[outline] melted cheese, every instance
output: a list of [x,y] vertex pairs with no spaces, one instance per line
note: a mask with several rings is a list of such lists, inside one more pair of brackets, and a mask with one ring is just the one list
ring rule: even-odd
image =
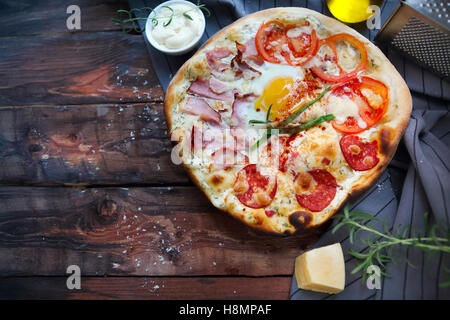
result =
[[254,199],[256,203],[262,206],[266,206],[270,204],[271,203],[271,199],[268,194],[265,190],[256,190],[258,191],[253,194],[253,199]]
[[340,124],[345,122],[348,117],[353,117],[357,122],[359,127],[366,128],[367,124],[363,121],[359,114],[359,106],[352,100],[346,96],[338,97],[334,95],[330,95],[328,99],[328,104],[327,108],[328,112],[333,114],[336,118],[335,121]]
[[340,41],[337,45],[337,54],[338,54],[337,58],[339,62],[339,64],[343,69],[344,71],[349,72],[355,69],[355,68],[359,63],[361,59],[360,56],[359,51],[351,45],[346,42]]
[[383,103],[383,98],[379,95],[375,93],[371,90],[367,89],[361,89],[361,93],[366,97],[369,103],[372,107],[376,108],[380,107]]
[[286,34],[288,38],[295,38],[299,36],[303,33],[311,34],[312,30],[311,26],[299,26],[301,27],[297,27],[289,29]]
[[249,188],[248,181],[247,183],[246,175],[245,171],[240,171],[237,177],[236,183],[234,185],[234,190],[237,194],[241,194],[246,192]]
[[301,193],[310,188],[312,181],[313,180],[311,175],[305,172],[301,172],[303,171],[299,172],[294,186],[296,193]]

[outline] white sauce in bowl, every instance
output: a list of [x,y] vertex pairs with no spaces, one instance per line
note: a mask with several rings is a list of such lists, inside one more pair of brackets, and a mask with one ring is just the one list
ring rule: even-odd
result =
[[[156,42],[163,47],[169,49],[180,49],[190,44],[193,40],[197,38],[202,31],[202,18],[197,9],[192,6],[182,3],[172,3],[168,5],[173,11],[165,7],[160,8],[156,14],[158,24],[153,26],[151,35]],[[164,26],[169,20],[172,15],[172,20],[168,25]],[[182,14],[185,13],[190,16],[192,20]]]

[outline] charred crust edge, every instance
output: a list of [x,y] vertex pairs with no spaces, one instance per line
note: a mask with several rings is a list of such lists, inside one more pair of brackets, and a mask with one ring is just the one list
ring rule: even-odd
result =
[[297,211],[289,215],[289,220],[290,224],[294,226],[296,230],[296,232],[298,231],[302,231],[308,228],[308,227],[313,219],[312,214],[307,212]]
[[391,127],[383,126],[380,131],[379,134],[380,146],[380,150],[382,154],[388,156],[393,152],[394,146],[394,140],[395,134],[394,136],[394,131]]

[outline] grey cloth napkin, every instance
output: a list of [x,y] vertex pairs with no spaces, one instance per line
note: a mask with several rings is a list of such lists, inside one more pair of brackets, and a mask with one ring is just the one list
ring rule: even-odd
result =
[[[430,213],[428,224],[439,222],[449,225],[450,185],[450,151],[448,147],[448,138],[450,131],[450,116],[448,110],[414,110],[404,137],[407,153],[411,156],[400,197],[396,197],[393,189],[394,179],[400,179],[399,175],[391,173],[398,169],[391,165],[375,186],[361,197],[357,202],[350,205],[351,209],[371,213],[380,220],[372,224],[382,231],[382,222],[386,222],[391,230],[401,226],[414,225],[417,232],[424,232],[424,212]],[[429,255],[418,249],[399,247],[394,250],[396,262],[389,264],[386,271],[391,277],[382,277],[380,290],[368,289],[366,283],[362,281],[360,272],[352,276],[351,271],[356,265],[356,261],[352,256],[345,254],[346,268],[346,290],[336,295],[330,295],[301,290],[297,286],[295,275],[291,287],[290,299],[450,299],[450,287],[443,288],[438,285],[448,280],[450,275],[445,269],[450,267],[450,256],[446,254]],[[328,230],[314,246],[319,247],[340,241],[345,253],[350,247],[347,229],[340,229],[335,235]],[[360,240],[368,236],[366,232],[360,232],[352,247],[361,253],[368,248],[361,246]],[[406,263],[406,258],[411,264]],[[444,105],[448,102],[442,101]]]
[[[418,232],[424,229],[423,214],[428,211],[430,223],[439,221],[450,227],[450,149],[450,117],[449,112],[450,84],[400,56],[391,49],[379,44],[381,48],[404,77],[413,95],[413,113],[404,137],[394,158],[387,170],[373,187],[351,204],[349,208],[373,214],[380,220],[373,223],[379,229],[385,221],[391,228],[413,224]],[[356,260],[346,253],[350,247],[348,231],[343,227],[334,235],[328,230],[314,246],[318,247],[341,241],[345,253],[346,267],[346,288],[341,294],[331,295],[299,290],[294,276],[290,293],[290,299],[450,299],[450,288],[441,288],[438,284],[449,279],[450,258],[448,254],[439,254],[433,257],[428,257],[418,250],[399,247],[395,252],[399,262],[389,264],[387,270],[392,278],[382,278],[381,290],[368,289],[365,283],[361,281],[361,273],[352,275],[350,271],[356,266]],[[255,1],[233,0],[203,0],[212,14],[207,20],[206,31],[202,39],[201,44],[219,30],[239,18],[256,11],[278,6],[293,6],[306,7],[331,16],[324,0],[263,0]],[[171,79],[178,69],[195,51],[182,56],[175,57],[167,56],[152,48],[147,42],[148,49],[157,75],[163,88],[166,89]],[[398,5],[399,0],[385,0],[381,12],[382,24]],[[129,0],[130,8],[155,7],[163,1],[152,0]],[[368,30],[364,23],[351,26],[372,41],[377,30]],[[354,245],[361,251],[368,249],[357,244],[369,234],[362,232],[357,235]],[[146,17],[150,13],[146,10],[136,11],[135,16]],[[407,264],[404,258],[408,258],[414,267]],[[141,28],[146,23],[141,21]]]

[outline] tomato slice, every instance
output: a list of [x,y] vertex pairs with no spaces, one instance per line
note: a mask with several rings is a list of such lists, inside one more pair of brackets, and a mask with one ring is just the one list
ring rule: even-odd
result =
[[[291,54],[286,54],[285,56],[288,64],[296,66],[304,65],[314,57],[319,47],[319,41],[316,32],[313,28],[310,34],[303,32],[296,37],[287,37],[288,41],[288,45],[291,52]],[[286,33],[291,29],[296,28],[296,25],[287,29]]]
[[313,66],[311,69],[318,77],[325,81],[332,82],[339,82],[346,81],[356,76],[360,72],[366,68],[368,62],[368,58],[366,49],[364,43],[360,41],[352,35],[344,33],[339,33],[328,38],[320,40],[319,48],[324,45],[328,45],[332,50],[337,60],[337,51],[336,46],[338,41],[344,41],[350,44],[354,47],[360,52],[361,58],[360,62],[354,70],[350,72],[345,72],[339,65],[339,61],[337,61],[337,65],[340,71],[340,75],[335,75],[327,74],[323,69],[318,66]]
[[367,128],[361,128],[358,124],[357,120],[352,117],[348,117],[344,123],[338,123],[335,121],[332,122],[332,126],[338,131],[347,134],[354,134],[359,133],[365,130]]
[[366,77],[361,77],[361,83],[360,81],[359,91],[364,100],[367,102],[367,107],[361,108],[359,114],[363,120],[367,123],[368,127],[371,127],[377,123],[378,123],[382,116],[386,113],[389,101],[389,91],[387,86],[383,83],[379,81],[372,78]]
[[389,102],[388,87],[383,83],[375,79],[364,76],[359,78],[354,78],[344,83],[337,86],[332,90],[331,94],[338,96],[346,96],[356,102],[359,109],[358,113],[361,118],[366,124],[366,128],[361,128],[358,124],[357,120],[352,117],[348,117],[343,123],[338,123],[334,119],[332,124],[335,129],[343,133],[359,133],[371,127],[380,121],[380,120],[385,113]]
[[273,20],[262,24],[258,30],[255,39],[255,44],[258,52],[261,57],[265,60],[272,63],[279,64],[283,61],[276,57],[277,53],[281,54],[283,45],[287,43],[287,37],[286,37],[284,25],[280,22]]
[[312,59],[317,52],[319,45],[319,41],[315,30],[311,27],[311,34],[302,31],[297,37],[288,37],[287,34],[289,30],[300,27],[309,26],[309,22],[302,25],[298,25],[286,26],[282,23],[274,20],[261,24],[255,38],[255,45],[260,56],[266,61],[277,64],[284,63],[297,66],[303,65]]
[[360,109],[359,114],[365,123],[366,122],[367,126],[364,130],[371,127],[377,123],[378,123],[384,114],[384,110],[382,109],[376,109],[372,108],[369,106],[365,106]]

